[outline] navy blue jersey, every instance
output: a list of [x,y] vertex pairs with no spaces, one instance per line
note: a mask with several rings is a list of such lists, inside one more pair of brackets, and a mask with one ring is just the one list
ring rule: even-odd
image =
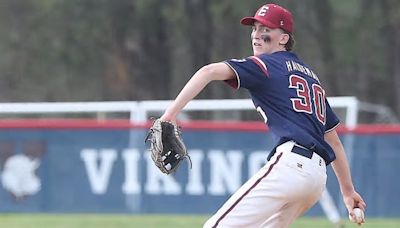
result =
[[324,134],[332,130],[339,124],[339,120],[331,108],[326,98],[325,90],[322,87],[316,74],[293,53],[285,51],[269,54],[265,54],[258,56],[253,56],[240,60],[233,59],[225,62],[236,72],[237,79],[226,81],[232,86],[239,88],[246,88],[250,92],[254,105],[264,118],[275,140],[280,142],[292,140],[305,147],[316,151],[328,164],[335,159],[335,155],[332,149],[324,139]]

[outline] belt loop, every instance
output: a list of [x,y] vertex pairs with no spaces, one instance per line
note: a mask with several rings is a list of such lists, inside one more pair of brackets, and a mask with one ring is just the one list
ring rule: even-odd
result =
[[294,143],[292,150],[291,150],[292,152],[308,158],[311,159],[312,159],[312,157],[314,152],[304,148],[295,144]]

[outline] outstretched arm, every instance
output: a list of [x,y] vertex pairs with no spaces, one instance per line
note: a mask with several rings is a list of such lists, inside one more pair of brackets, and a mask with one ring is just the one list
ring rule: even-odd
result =
[[221,62],[207,65],[203,67],[195,73],[182,90],[171,105],[167,109],[160,119],[162,120],[176,122],[176,117],[179,113],[189,101],[196,97],[211,81],[218,80],[225,80],[232,79],[236,77],[234,71],[226,64]]
[[353,209],[357,207],[365,211],[366,204],[362,198],[355,190],[352,182],[349,165],[346,156],[344,148],[337,134],[336,129],[325,134],[325,141],[331,146],[334,151],[336,156],[336,160],[332,162],[332,166],[335,173],[337,177],[340,187],[344,202],[348,211],[351,216],[353,216]]

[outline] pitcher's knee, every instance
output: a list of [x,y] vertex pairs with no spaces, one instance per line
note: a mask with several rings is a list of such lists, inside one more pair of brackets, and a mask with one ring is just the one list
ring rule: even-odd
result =
[[211,220],[211,218],[209,219],[204,223],[203,228],[213,228],[213,222]]

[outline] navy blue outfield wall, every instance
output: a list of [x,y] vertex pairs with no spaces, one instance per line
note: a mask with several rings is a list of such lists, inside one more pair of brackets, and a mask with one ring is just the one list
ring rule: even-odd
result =
[[[154,167],[144,144],[144,138],[147,132],[147,126],[134,125],[124,121],[97,122],[90,120],[72,121],[62,120],[32,121],[20,120],[18,121],[0,121],[0,165],[1,169],[0,192],[0,212],[83,212],[94,213],[98,212],[117,213],[212,213],[244,182],[264,164],[269,151],[273,145],[269,134],[262,123],[227,123],[195,122],[184,124],[183,137],[189,149],[193,164],[191,171],[185,162],[174,176],[165,176]],[[347,149],[355,185],[365,198],[368,204],[367,216],[400,217],[400,197],[396,197],[400,192],[400,151],[400,126],[361,126],[352,131],[340,129],[340,135]],[[340,196],[337,181],[330,167],[327,186],[342,215],[346,214]],[[318,204],[308,212],[307,216],[320,216],[324,214]]]

